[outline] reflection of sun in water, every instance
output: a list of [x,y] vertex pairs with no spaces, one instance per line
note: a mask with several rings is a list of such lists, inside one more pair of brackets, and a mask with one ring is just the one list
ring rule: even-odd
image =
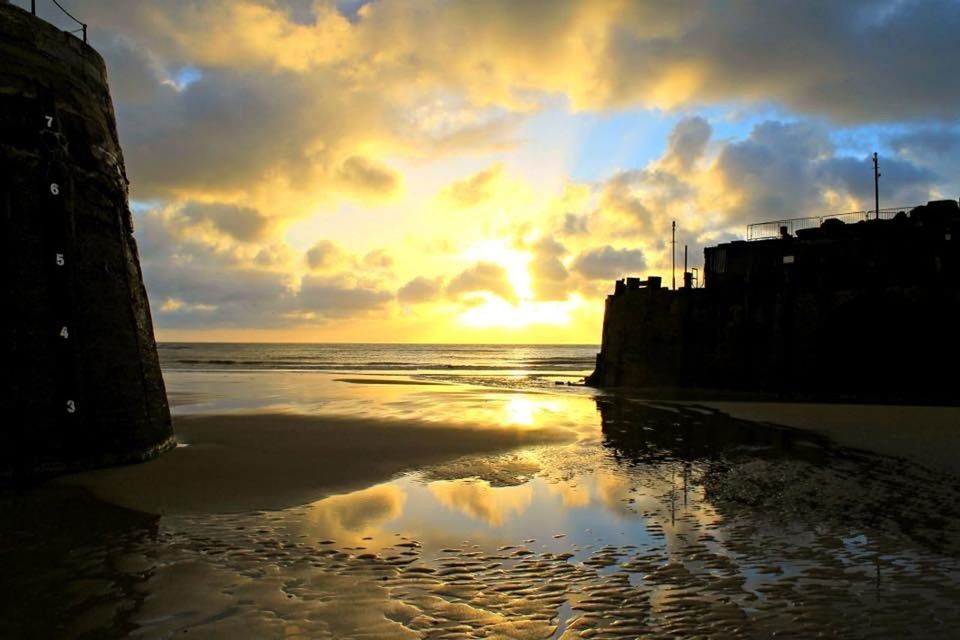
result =
[[521,397],[510,398],[504,406],[504,424],[526,426],[543,426],[543,419],[545,415],[557,412],[560,403],[552,400]]

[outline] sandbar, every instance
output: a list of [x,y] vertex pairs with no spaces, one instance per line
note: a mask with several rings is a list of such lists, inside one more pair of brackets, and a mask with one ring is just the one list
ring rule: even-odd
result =
[[331,494],[353,490],[384,481],[397,474],[423,466],[449,462],[468,455],[494,453],[528,445],[556,443],[572,439],[570,432],[560,429],[483,428],[423,422],[289,414],[184,415],[175,418],[174,426],[180,446],[152,461],[140,464],[67,475],[56,482],[84,487],[105,501],[135,510],[157,514],[220,513],[281,509],[314,501]]

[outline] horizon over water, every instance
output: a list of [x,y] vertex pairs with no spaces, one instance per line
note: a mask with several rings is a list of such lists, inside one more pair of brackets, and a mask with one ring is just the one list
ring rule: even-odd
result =
[[399,375],[426,380],[531,388],[578,382],[592,371],[600,345],[500,344],[358,343],[203,343],[166,342],[157,344],[161,365],[165,371],[304,371],[391,376]]

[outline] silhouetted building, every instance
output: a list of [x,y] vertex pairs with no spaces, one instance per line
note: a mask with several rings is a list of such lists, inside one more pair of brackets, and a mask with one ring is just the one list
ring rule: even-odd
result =
[[54,472],[143,459],[173,445],[170,416],[158,360],[147,298],[142,279],[127,198],[127,182],[103,60],[89,45],[16,7],[0,1],[0,219],[4,266],[3,360],[4,378],[0,476]]
[[671,291],[630,278],[617,283],[614,294],[607,297],[601,353],[588,383],[603,387],[656,387],[746,390],[874,399],[957,400],[960,311],[960,208],[955,200],[934,201],[887,219],[865,219],[849,225],[838,219],[826,219],[820,226],[791,232],[785,227],[771,238],[726,243],[704,250],[705,287]]

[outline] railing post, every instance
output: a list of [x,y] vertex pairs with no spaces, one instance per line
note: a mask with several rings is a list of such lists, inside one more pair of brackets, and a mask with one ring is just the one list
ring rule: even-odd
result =
[[87,44],[87,24],[84,23],[83,25],[82,23],[83,42]]
[[32,15],[36,16],[36,0],[31,0],[31,11]]

